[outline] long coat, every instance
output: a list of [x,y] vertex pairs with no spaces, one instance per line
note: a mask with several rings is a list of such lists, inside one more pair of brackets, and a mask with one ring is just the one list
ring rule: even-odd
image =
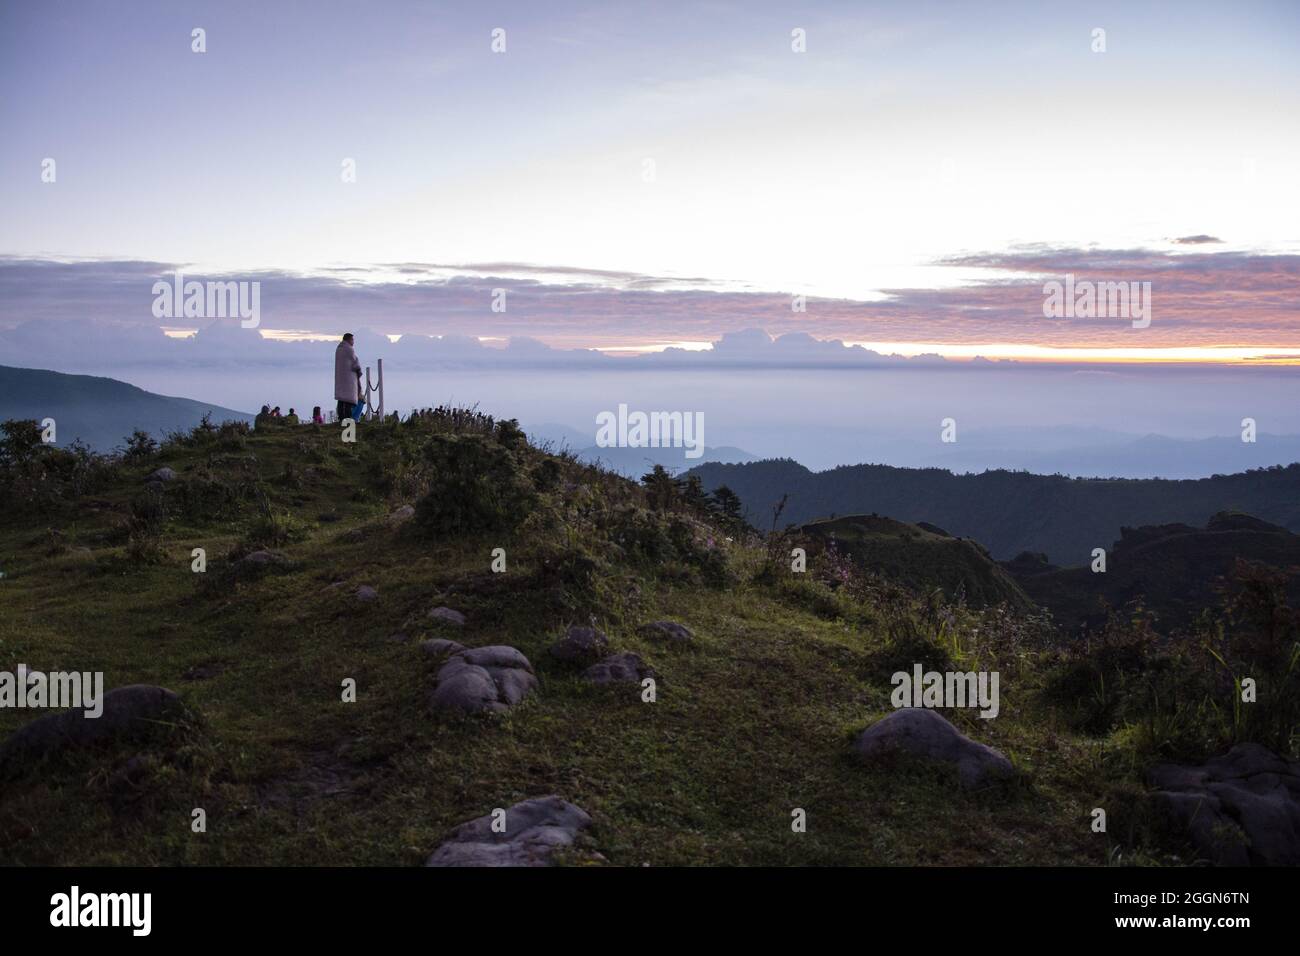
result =
[[353,346],[345,341],[341,341],[336,348],[335,361],[335,400],[356,404],[359,400],[359,379],[362,369]]

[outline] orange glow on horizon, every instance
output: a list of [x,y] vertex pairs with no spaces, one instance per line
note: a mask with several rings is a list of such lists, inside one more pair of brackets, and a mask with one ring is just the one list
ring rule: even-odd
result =
[[[1300,348],[1257,346],[1167,346],[1142,348],[1130,347],[1059,347],[1010,342],[967,344],[924,342],[896,342],[846,341],[844,345],[857,346],[886,355],[915,356],[930,354],[957,361],[969,361],[978,357],[993,361],[1004,359],[1037,364],[1241,364],[1287,366],[1300,364]],[[682,340],[678,341],[611,345],[567,342],[550,342],[551,347],[559,349],[587,348],[620,358],[660,352],[672,348],[695,352],[711,350],[712,344],[709,340]],[[334,341],[337,335],[303,330],[258,329],[261,338],[277,341]],[[163,333],[171,338],[192,338],[198,330],[163,326]],[[507,336],[480,336],[478,341],[490,347],[501,347],[507,340]],[[400,339],[401,333],[384,333],[391,343]]]
[[860,341],[847,343],[882,353],[909,356],[937,354],[945,358],[970,360],[979,357],[993,360],[1007,358],[1019,361],[1047,363],[1068,363],[1091,362],[1101,364],[1144,363],[1240,364],[1244,363],[1285,365],[1300,364],[1300,348],[1253,346],[1186,346],[1138,348],[1130,347],[1058,347],[1016,343],[958,344]]

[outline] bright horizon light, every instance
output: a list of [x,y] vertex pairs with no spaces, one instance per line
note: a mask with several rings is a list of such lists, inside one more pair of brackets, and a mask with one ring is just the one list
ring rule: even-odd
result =
[[[1120,347],[1052,347],[1021,343],[952,344],[928,342],[891,342],[853,341],[843,343],[887,355],[909,356],[938,355],[946,359],[969,361],[979,358],[993,361],[1003,359],[1040,363],[1146,364],[1151,363],[1300,365],[1300,348],[1258,346]],[[712,351],[714,343],[703,339],[621,346],[588,346],[590,350],[624,357],[662,352],[671,349],[699,352]],[[261,338],[276,341],[334,341],[338,336],[300,330],[258,329]],[[196,329],[165,327],[161,330],[170,338],[192,338],[198,333]],[[481,336],[477,339],[485,345],[498,347],[508,339],[498,336]],[[392,344],[403,338],[401,334],[383,333]]]
[[884,354],[895,354],[910,357],[926,354],[937,354],[950,359],[1009,359],[1047,362],[1154,363],[1205,363],[1300,364],[1300,349],[1283,347],[1235,346],[1151,347],[1147,348],[1117,347],[1053,347],[1019,343],[951,344],[896,342],[846,342]]

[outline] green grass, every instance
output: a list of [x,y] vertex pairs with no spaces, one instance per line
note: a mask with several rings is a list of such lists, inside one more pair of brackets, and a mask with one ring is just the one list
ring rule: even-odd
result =
[[1033,604],[1010,575],[976,542],[933,532],[915,525],[875,515],[857,515],[810,522],[799,530],[816,540],[831,545],[835,550],[888,579],[917,590],[940,589],[950,600],[959,597],[976,606],[1006,604],[1022,612],[1033,610]]
[[[348,447],[332,428],[277,429],[245,438],[238,481],[263,484],[273,507],[291,514],[298,537],[282,547],[294,564],[251,580],[231,581],[225,555],[247,550],[259,510],[250,496],[231,517],[194,521],[171,512],[157,564],[132,563],[119,530],[144,475],[165,462],[189,482],[200,469],[236,474],[211,447],[169,447],[161,458],[118,467],[108,486],[48,513],[10,514],[0,532],[0,668],[104,670],[107,688],[144,681],[176,690],[197,720],[161,744],[69,754],[30,768],[0,787],[0,858],[13,864],[412,865],[421,863],[454,825],[529,796],[556,792],[594,817],[588,848],[618,865],[1106,864],[1113,841],[1089,830],[1090,811],[1110,788],[1131,785],[1138,768],[1096,757],[1103,743],[1072,733],[1040,699],[1036,657],[967,639],[961,653],[1003,668],[1002,715],[993,721],[948,714],[966,733],[1005,752],[1025,775],[1017,785],[985,793],[964,793],[939,769],[911,764],[863,767],[850,757],[852,736],[889,711],[887,612],[869,606],[846,618],[832,601],[808,601],[793,588],[762,583],[760,545],[726,543],[733,582],[724,588],[628,565],[591,536],[572,502],[614,495],[637,500],[639,489],[569,462],[551,504],[559,527],[539,519],[514,534],[427,538],[389,525],[385,516],[420,490],[384,488],[369,465],[401,453],[412,432],[371,425]],[[541,691],[509,714],[491,719],[457,719],[425,710],[434,668],[417,645],[430,636],[519,647],[537,667]],[[568,620],[584,623],[594,614],[616,649],[639,651],[660,673],[657,702],[642,703],[640,688],[589,687],[544,653]],[[541,563],[559,538],[583,541],[618,573],[587,606],[539,603]],[[696,647],[674,649],[646,642],[636,626],[655,619],[679,620],[695,630]],[[426,611],[444,603],[468,614],[463,632],[431,624]],[[0,733],[9,734],[31,716],[29,712],[0,711]],[[361,583],[379,588],[380,600],[362,606],[351,595]],[[509,572],[489,572],[491,548],[508,550]],[[207,575],[189,570],[194,546],[208,549]],[[207,833],[189,830],[194,807],[207,811]],[[807,810],[807,833],[790,831],[794,808]],[[343,679],[357,681],[357,703],[340,701]],[[139,752],[142,766],[130,780],[119,770]]]

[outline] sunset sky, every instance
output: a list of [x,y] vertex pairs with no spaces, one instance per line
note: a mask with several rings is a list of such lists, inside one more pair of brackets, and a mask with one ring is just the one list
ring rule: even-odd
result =
[[[158,328],[150,310],[152,282],[181,267],[189,276],[263,281],[263,336],[336,336],[342,325],[388,334],[473,336],[490,345],[525,335],[558,348],[602,348],[618,354],[668,346],[697,349],[740,329],[806,333],[889,353],[1102,361],[1300,362],[1300,4],[1190,3],[1005,3],[993,13],[962,3],[345,3],[4,2],[0,15],[0,327],[89,321]],[[1067,273],[1096,281],[1151,282],[1152,324],[1140,330],[1121,318],[1044,318],[1042,285]],[[493,289],[509,290],[506,313],[491,311]],[[193,28],[206,30],[206,53],[191,52]],[[56,182],[42,182],[44,159],[56,160]],[[805,30],[806,52],[792,51],[792,30]],[[491,50],[493,29],[505,30],[505,53]],[[208,323],[170,321],[173,335]],[[1105,52],[1093,52],[1095,28],[1105,29]],[[350,159],[357,181],[341,180]]]

